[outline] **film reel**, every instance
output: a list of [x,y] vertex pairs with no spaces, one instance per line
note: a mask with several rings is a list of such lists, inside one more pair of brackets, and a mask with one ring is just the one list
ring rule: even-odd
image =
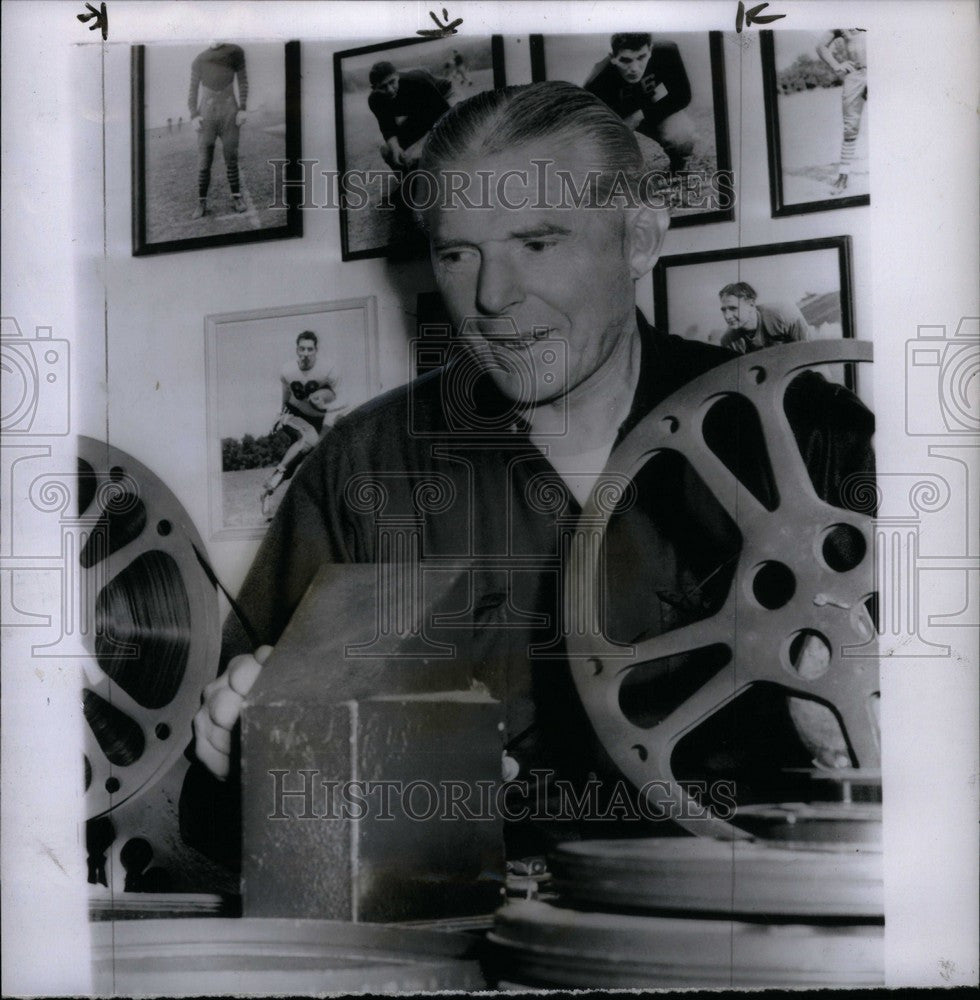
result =
[[499,983],[556,988],[615,988],[722,987],[879,986],[883,980],[883,926],[862,924],[834,925],[774,924],[614,913],[590,913],[533,900],[510,902],[498,913],[488,940],[493,949],[492,970]]
[[768,844],[723,841],[707,838],[662,839],[572,842],[558,847],[550,859],[556,892],[571,906],[724,915],[746,918],[773,917],[783,919],[842,918],[874,922],[883,919],[882,851],[873,845],[855,845],[849,850],[830,851],[788,846],[783,850]]
[[196,552],[204,552],[202,540],[180,502],[152,471],[116,447],[85,437],[79,437],[79,514],[92,525],[79,556],[81,567],[80,585],[94,612],[94,627],[85,634],[86,649],[93,656],[86,661],[83,708],[86,721],[85,780],[89,819],[100,817],[147,793],[176,764],[191,739],[191,720],[199,705],[201,690],[216,672],[220,643],[218,597],[199,565]]
[[[775,685],[789,697],[792,720],[805,745],[829,767],[878,768],[880,760],[876,717],[878,682],[874,627],[869,611],[874,599],[871,513],[843,509],[820,498],[789,420],[791,394],[806,370],[871,362],[871,345],[854,341],[825,341],[774,348],[737,359],[694,380],[648,414],[613,454],[582,515],[567,572],[566,590],[600,607],[596,618],[573,616],[565,631],[574,682],[598,737],[617,766],[639,788],[646,788],[649,801],[694,833],[743,839],[750,835],[718,817],[676,778],[671,758],[680,740],[756,684]],[[652,620],[631,623],[627,640],[608,636],[614,590],[632,552],[623,542],[623,564],[605,576],[611,525],[643,489],[656,491],[664,480],[649,474],[654,458],[671,460],[671,475],[691,479],[713,505],[704,523],[727,524],[738,540],[719,559],[730,564],[729,576],[714,574],[714,604],[688,624],[657,629]],[[670,694],[670,702],[644,717],[628,707],[629,694],[637,678]],[[629,593],[620,602],[643,608],[643,593]],[[730,437],[736,428],[734,453],[717,444]],[[696,653],[701,657],[696,672],[684,659]],[[741,436],[758,443],[740,450]],[[715,543],[707,530],[706,548]]]

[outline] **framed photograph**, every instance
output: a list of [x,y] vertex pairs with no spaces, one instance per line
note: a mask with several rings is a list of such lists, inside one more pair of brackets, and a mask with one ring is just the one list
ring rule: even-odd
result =
[[[747,353],[793,341],[854,337],[850,236],[826,238],[662,257],[653,271],[655,325],[662,332],[723,346],[737,353]],[[851,364],[836,372],[831,366],[825,373],[852,389],[856,388]]]
[[299,43],[222,43],[136,46],[132,49],[132,207],[133,255],[139,256],[303,235],[298,189],[282,182],[296,178],[301,156]]
[[440,116],[451,106],[478,93],[504,86],[503,45],[501,35],[474,38],[404,39],[334,53],[335,107],[338,169],[345,182],[342,189],[345,194],[340,210],[342,259],[346,261],[383,256],[417,256],[426,247],[401,193],[402,182],[416,165],[424,139]]
[[870,204],[868,137],[866,33],[865,29],[836,28],[823,31],[761,31],[761,48],[772,214],[777,217]]
[[610,35],[532,35],[529,43],[533,80],[564,80],[585,87],[614,109],[634,130],[649,169],[662,172],[670,189],[671,223],[673,228],[734,220],[734,193],[725,82],[722,32],[680,32],[667,34],[635,32]]
[[260,538],[298,466],[336,419],[380,392],[375,298],[370,297],[214,315],[205,317],[207,407],[211,538]]

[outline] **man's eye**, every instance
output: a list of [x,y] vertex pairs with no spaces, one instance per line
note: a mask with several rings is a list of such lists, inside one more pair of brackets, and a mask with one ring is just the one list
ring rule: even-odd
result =
[[529,240],[524,243],[525,248],[535,253],[539,253],[551,248],[556,245],[554,241],[538,240]]
[[440,252],[438,256],[439,263],[446,266],[457,266],[467,261],[472,257],[472,253],[465,249],[453,249]]

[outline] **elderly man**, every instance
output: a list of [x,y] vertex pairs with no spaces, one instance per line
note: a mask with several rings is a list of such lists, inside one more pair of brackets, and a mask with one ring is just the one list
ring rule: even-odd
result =
[[[424,556],[511,553],[514,565],[489,570],[474,582],[476,617],[502,623],[537,612],[545,622],[535,638],[556,640],[560,583],[555,572],[533,572],[534,559],[552,567],[559,543],[556,522],[577,513],[613,449],[660,400],[732,355],[713,346],[655,333],[635,306],[634,284],[650,274],[668,228],[668,212],[636,196],[644,164],[632,133],[604,103],[572,84],[550,82],[480,94],[454,108],[432,131],[421,166],[447,182],[437,203],[422,213],[438,287],[463,340],[459,355],[447,365],[370,402],[339,422],[301,467],[272,524],[238,598],[263,646],[253,653],[237,620],[228,620],[225,655],[237,654],[224,674],[210,685],[195,722],[197,756],[219,777],[229,774],[233,729],[247,693],[321,563],[373,560],[377,558],[375,520],[344,502],[345,485],[359,472],[391,473],[387,512],[413,513],[416,488],[434,474],[452,482],[452,502],[425,514]],[[481,677],[504,706],[512,773],[550,764],[580,777],[602,763],[564,661],[531,656]],[[645,532],[644,550],[631,556],[645,567],[643,607],[655,608],[660,629],[702,612],[702,605],[681,607],[673,595],[686,593],[732,553],[717,544],[723,528],[684,502],[692,489],[688,476],[663,482],[656,502],[670,522]],[[871,416],[844,389],[821,382],[823,400],[838,399],[840,413],[804,405],[800,438],[809,441],[818,411],[836,441],[836,450],[816,446],[808,455],[835,503],[840,471],[867,468]],[[469,201],[488,194],[486,211],[444,196],[459,189],[460,179],[471,182]],[[587,194],[587,202],[570,208],[564,177]],[[543,181],[535,172],[534,161],[552,165]],[[625,197],[611,195],[619,177]]]
[[740,354],[746,354],[779,344],[810,340],[810,328],[799,309],[791,303],[758,303],[756,290],[747,281],[727,284],[719,292],[720,310],[728,328],[721,340],[721,345]]

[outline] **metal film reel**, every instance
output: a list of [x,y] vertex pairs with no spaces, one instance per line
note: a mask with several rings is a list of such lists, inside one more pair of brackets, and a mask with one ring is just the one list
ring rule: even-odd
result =
[[[749,835],[716,816],[675,778],[671,757],[680,740],[759,681],[779,686],[790,697],[793,721],[805,742],[838,749],[833,766],[872,769],[880,765],[877,722],[878,675],[874,627],[867,609],[874,588],[872,515],[834,506],[818,496],[787,416],[787,393],[793,380],[807,370],[871,361],[871,344],[842,340],[789,345],[751,354],[719,367],[692,381],[647,415],[616,450],[585,507],[568,564],[566,590],[573,595],[593,595],[598,615],[583,601],[585,619],[575,617],[574,598],[566,609],[566,639],[574,682],[599,739],[618,767],[640,789],[646,788],[651,807],[667,811],[693,833],[742,839]],[[612,520],[654,456],[680,455],[740,534],[734,573],[719,606],[706,618],[627,643],[611,640],[604,625],[609,612],[608,581],[626,570],[625,565],[607,566],[604,552]],[[642,725],[625,713],[620,695],[632,674],[645,665],[663,663],[703,649],[721,651],[710,675],[680,689],[675,701],[656,721]],[[755,413],[777,500],[768,503],[706,442],[706,420],[720,401]],[[843,536],[855,558],[841,565],[827,541]],[[812,642],[819,653],[800,666]]]
[[499,911],[488,939],[492,949],[492,968],[499,983],[534,987],[607,989],[738,986],[742,987],[871,986],[883,984],[883,926],[859,924],[836,925],[777,924],[619,913],[590,913],[533,900],[512,901]]
[[879,845],[860,845],[848,851],[808,850],[802,847],[781,850],[769,844],[724,841],[707,838],[665,838],[659,839],[587,841],[559,845],[549,860],[555,876],[554,889],[568,905],[609,910],[675,911],[695,915],[721,915],[748,918],[773,917],[798,919],[829,918],[875,922],[883,919],[883,888],[882,855]]
[[191,737],[191,720],[199,705],[201,690],[216,672],[220,642],[218,596],[199,565],[195,551],[205,552],[202,540],[180,502],[152,471],[121,450],[87,437],[79,437],[79,516],[90,527],[80,553],[80,584],[89,607],[94,607],[93,625],[84,636],[87,652],[83,705],[86,722],[85,773],[88,818],[107,814],[151,789],[180,758]]

